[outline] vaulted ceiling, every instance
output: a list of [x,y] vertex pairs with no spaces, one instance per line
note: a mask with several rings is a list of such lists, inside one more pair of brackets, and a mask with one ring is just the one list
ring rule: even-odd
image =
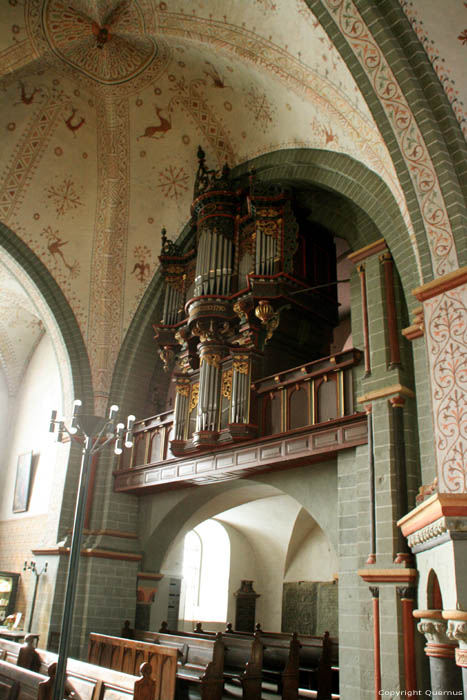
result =
[[[204,146],[210,166],[236,165],[261,154],[286,148],[315,148],[346,154],[377,174],[391,191],[412,231],[404,195],[390,154],[354,77],[319,21],[317,9],[325,8],[345,32],[345,0],[166,0],[4,0],[0,38],[0,129],[3,133],[0,157],[0,220],[27,244],[56,280],[75,315],[88,349],[96,390],[106,395],[120,344],[157,265],[162,226],[176,239],[189,218],[198,144]],[[456,0],[401,1],[401,5],[434,64],[462,127],[465,123],[459,57],[466,52],[467,10]],[[12,278],[1,268],[0,355],[5,369],[12,360],[11,347],[18,347],[15,369],[8,369],[12,390],[41,332],[40,323]]]

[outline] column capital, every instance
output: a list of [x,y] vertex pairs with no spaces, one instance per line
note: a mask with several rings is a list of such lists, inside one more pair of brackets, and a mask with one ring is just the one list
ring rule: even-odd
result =
[[399,596],[402,600],[407,599],[414,601],[416,597],[416,590],[414,586],[397,586],[396,591]]
[[391,253],[388,251],[386,251],[379,256],[379,261],[382,263],[392,262],[393,260]]
[[[467,652],[467,620],[463,620],[457,619],[458,620],[449,619],[447,622],[447,635],[449,639],[455,642],[458,642],[460,647]],[[444,610],[443,612],[443,618],[444,616]]]
[[406,400],[405,399],[402,395],[397,395],[388,399],[388,401],[392,408],[402,408],[405,404]]
[[439,658],[454,659],[456,644],[451,641],[447,634],[447,622],[441,619],[427,618],[422,618],[417,625],[418,631],[425,636],[427,643],[425,648],[425,652],[427,656]]

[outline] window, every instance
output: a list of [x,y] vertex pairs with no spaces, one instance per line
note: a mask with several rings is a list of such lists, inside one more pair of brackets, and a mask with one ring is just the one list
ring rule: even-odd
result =
[[183,575],[185,583],[185,604],[184,619],[193,621],[218,622],[227,622],[228,586],[230,570],[230,542],[225,528],[218,522],[214,520],[207,520],[185,535],[184,546]]

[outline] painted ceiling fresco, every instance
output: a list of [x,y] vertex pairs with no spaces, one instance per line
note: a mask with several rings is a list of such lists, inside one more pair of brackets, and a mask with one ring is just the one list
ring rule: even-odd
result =
[[[174,240],[187,222],[192,198],[198,143],[206,150],[208,162],[217,167],[227,161],[231,167],[263,153],[285,148],[308,147],[344,153],[360,161],[387,183],[400,207],[413,243],[413,232],[403,193],[384,141],[348,68],[304,0],[147,1],[141,0],[3,0],[0,39],[0,128],[3,134],[0,158],[0,219],[34,251],[59,284],[73,310],[87,345],[97,394],[105,400],[118,351],[127,328],[157,266],[162,226]],[[454,264],[447,256],[436,262],[436,242],[441,234],[433,232],[433,258],[441,271]]]
[[23,376],[31,356],[40,339],[45,331],[44,325],[35,307],[23,288],[5,265],[0,263],[0,359],[0,370],[4,373],[9,395],[14,396],[18,391]]
[[465,78],[465,66],[467,58],[467,2],[463,0],[443,0],[443,2],[429,2],[425,0],[399,0],[400,4],[425,50],[452,106],[464,134],[467,139],[467,82]]

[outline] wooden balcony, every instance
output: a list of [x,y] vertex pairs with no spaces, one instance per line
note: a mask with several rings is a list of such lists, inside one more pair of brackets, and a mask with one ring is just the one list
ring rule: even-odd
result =
[[203,451],[188,444],[185,455],[174,457],[170,445],[173,431],[174,413],[170,411],[139,421],[135,424],[133,449],[123,452],[115,478],[115,490],[140,494],[192,484],[205,484],[249,476],[255,473],[304,465],[334,457],[339,450],[367,443],[367,422],[365,413],[354,412],[353,402],[352,369],[360,361],[361,353],[357,350],[350,350],[256,381],[252,386],[251,398],[258,425],[253,426],[257,431],[256,436],[233,444],[219,444]]

